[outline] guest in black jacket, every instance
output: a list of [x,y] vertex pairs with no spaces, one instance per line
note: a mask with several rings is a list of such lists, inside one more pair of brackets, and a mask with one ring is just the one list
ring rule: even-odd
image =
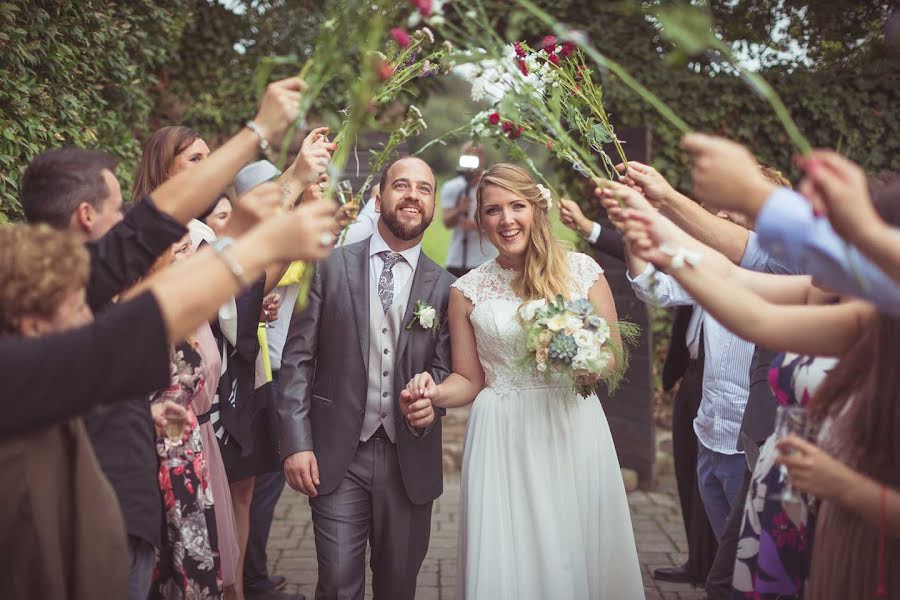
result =
[[586,217],[577,203],[568,199],[560,199],[560,215],[562,223],[579,234],[595,248],[602,253],[624,262],[624,244],[621,233],[612,226],[604,227]]

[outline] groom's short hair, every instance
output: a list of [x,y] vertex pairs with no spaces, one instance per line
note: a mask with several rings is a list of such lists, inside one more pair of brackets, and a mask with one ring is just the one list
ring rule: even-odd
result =
[[416,156],[410,155],[402,155],[404,156],[399,156],[386,165],[381,172],[379,176],[379,182],[378,187],[379,191],[379,195],[383,195],[384,190],[388,183],[388,175],[392,167],[397,163],[403,160],[412,158],[418,160],[426,164],[432,172],[432,174],[436,186],[436,178],[433,171],[426,161]]

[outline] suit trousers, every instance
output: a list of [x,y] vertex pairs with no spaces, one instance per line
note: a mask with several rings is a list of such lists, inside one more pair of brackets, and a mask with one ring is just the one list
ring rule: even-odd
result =
[[415,596],[417,575],[427,552],[433,502],[417,505],[409,500],[403,482],[396,446],[386,438],[373,437],[365,442],[360,442],[346,474],[334,492],[310,499],[318,564],[317,600],[330,599],[363,600],[365,591],[365,556],[367,541],[371,546],[370,566],[372,570],[373,596],[375,600],[412,600]]

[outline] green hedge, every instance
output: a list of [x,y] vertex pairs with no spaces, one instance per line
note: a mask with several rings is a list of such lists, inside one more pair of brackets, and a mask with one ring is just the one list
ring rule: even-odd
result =
[[0,4],[0,220],[21,218],[21,209],[17,200],[17,182],[29,160],[42,150],[63,145],[76,145],[109,151],[125,163],[118,173],[128,189],[134,159],[139,149],[134,133],[144,128],[155,102],[150,90],[156,80],[154,74],[171,56],[178,44],[184,24],[190,19],[188,2],[142,0],[114,3],[92,0],[75,2],[11,0]]

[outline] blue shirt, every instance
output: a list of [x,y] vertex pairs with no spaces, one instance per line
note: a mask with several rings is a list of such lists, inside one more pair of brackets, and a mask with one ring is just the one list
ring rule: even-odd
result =
[[[854,247],[848,244],[835,233],[827,219],[815,217],[809,203],[800,195],[786,188],[777,188],[768,199],[757,217],[756,228],[761,246],[789,267],[803,273],[811,275],[814,279],[838,292],[860,297],[873,302],[881,311],[900,318],[900,284],[892,279]],[[897,234],[900,244],[900,230],[895,230]]]

